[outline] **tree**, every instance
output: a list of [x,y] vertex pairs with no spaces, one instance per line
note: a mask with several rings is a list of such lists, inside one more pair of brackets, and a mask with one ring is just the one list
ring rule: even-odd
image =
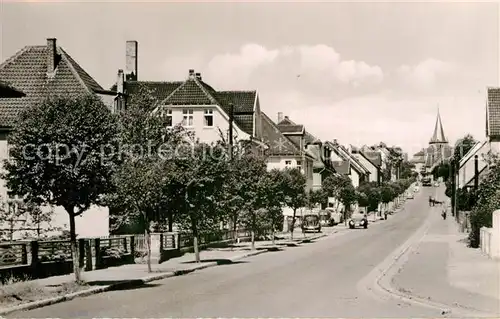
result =
[[352,184],[348,176],[336,174],[338,175],[332,175],[328,177],[323,181],[322,186],[324,191],[328,197],[333,197],[339,200],[343,204],[344,208],[344,220],[347,221],[347,215],[350,211],[350,207],[357,200],[356,191]]
[[479,188],[475,197],[475,203],[470,214],[471,231],[469,234],[469,246],[475,248],[479,247],[480,239],[480,231],[481,227],[492,227],[492,213],[500,207],[500,167],[497,159],[491,159],[490,167],[484,181],[480,183]]
[[[247,154],[231,162],[231,165],[237,164],[238,170],[234,177],[239,181],[236,185],[237,195],[240,198],[243,205],[241,206],[243,213],[242,218],[244,223],[251,232],[251,241],[252,249],[255,249],[255,234],[258,227],[258,214],[260,210],[266,208],[268,193],[267,195],[270,180],[266,177],[267,169],[267,165],[264,158],[250,154]],[[231,172],[235,173],[234,168]]]
[[309,209],[313,209],[316,205],[320,204],[322,205],[326,204],[327,200],[327,197],[323,189],[315,190],[310,189],[308,193],[307,194],[307,205]]
[[460,161],[460,159],[464,156],[474,147],[477,142],[471,134],[467,134],[462,138],[460,139],[456,142],[453,157],[456,162]]
[[372,211],[378,208],[378,206],[381,200],[381,196],[380,189],[376,182],[364,182],[358,186],[358,192],[364,195],[361,203],[358,203],[362,206],[367,207],[368,211]]
[[93,205],[101,203],[102,197],[112,190],[112,177],[119,160],[114,152],[118,149],[118,127],[116,118],[97,96],[90,95],[51,97],[22,111],[8,142],[11,146],[9,159],[5,163],[7,185],[10,195],[19,195],[29,202],[63,207],[69,215],[73,267],[76,281],[81,283],[75,225],[75,217],[81,215]]
[[296,214],[298,209],[304,207],[307,203],[307,196],[305,188],[306,186],[306,179],[299,169],[288,169],[284,170],[284,184],[285,204],[293,210],[292,220],[290,226],[291,237],[293,240],[293,233],[295,225],[296,219]]
[[174,161],[176,167],[174,180],[176,180],[177,188],[184,197],[184,204],[181,209],[182,212],[180,218],[181,226],[190,230],[192,235],[196,262],[200,262],[200,257],[198,244],[199,236],[205,231],[213,231],[216,226],[222,221],[224,216],[219,211],[220,205],[219,205],[224,189],[224,185],[228,172],[227,150],[219,143],[213,145],[209,145],[193,141],[190,148],[189,153],[182,156],[175,156]]
[[393,200],[395,196],[395,189],[392,183],[385,183],[381,186],[380,191],[380,200],[383,204],[387,206],[387,204]]

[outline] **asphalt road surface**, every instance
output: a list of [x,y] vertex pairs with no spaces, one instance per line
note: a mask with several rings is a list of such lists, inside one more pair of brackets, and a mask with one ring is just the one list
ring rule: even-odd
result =
[[214,267],[183,276],[152,282],[150,286],[129,290],[116,291],[99,294],[25,312],[12,313],[9,317],[58,317],[62,318],[77,317],[284,317],[441,317],[441,312],[426,307],[407,304],[397,300],[382,300],[358,289],[358,282],[410,237],[423,223],[429,213],[439,213],[437,208],[432,210],[428,207],[428,197],[437,190],[433,187],[421,189],[414,199],[407,202],[404,211],[389,217],[388,221],[371,224],[368,229],[351,230],[281,252],[271,252],[246,259],[241,263]]

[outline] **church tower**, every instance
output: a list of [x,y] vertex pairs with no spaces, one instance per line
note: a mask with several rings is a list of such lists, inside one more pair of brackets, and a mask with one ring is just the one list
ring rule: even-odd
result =
[[433,134],[429,142],[429,146],[427,154],[427,165],[431,166],[448,158],[452,155],[449,147],[448,142],[445,136],[441,118],[440,115],[439,108],[438,108],[436,121]]

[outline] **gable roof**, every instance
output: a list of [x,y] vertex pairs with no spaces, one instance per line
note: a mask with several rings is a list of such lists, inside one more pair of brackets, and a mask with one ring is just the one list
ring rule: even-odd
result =
[[[250,114],[236,114],[239,112],[253,113],[258,96],[257,91],[217,91],[205,82],[195,76],[190,76],[187,80],[183,81],[164,82],[152,81],[125,81],[124,86],[126,95],[130,96],[138,93],[141,87],[147,88],[156,99],[161,102],[161,105],[217,105],[229,116],[231,102],[234,107],[234,121],[236,126],[249,135],[253,135],[254,125],[254,115]],[[116,84],[111,89],[116,91]]]
[[261,112],[262,122],[262,137],[264,142],[269,145],[269,155],[274,156],[299,156],[302,154],[301,150],[284,135],[281,132],[276,124],[263,112]]
[[487,141],[483,141],[485,142],[476,142],[476,143],[460,160],[459,164],[459,168],[460,168],[468,162],[481,148],[487,144]]
[[25,108],[51,95],[68,95],[90,93],[105,93],[112,94],[112,92],[103,89],[71,56],[60,47],[56,47],[56,52],[58,55],[55,71],[49,78],[47,74],[47,60],[48,50],[47,46],[40,45],[36,46],[26,46],[0,65],[0,79],[24,92],[26,96],[19,98],[0,98],[0,127],[11,128],[14,124],[20,111]]
[[336,173],[344,175],[349,175],[350,173],[351,166],[349,161],[332,161],[332,165]]
[[496,137],[500,136],[500,88],[496,87],[489,87],[487,90],[487,130],[488,136]]
[[344,161],[348,162],[350,167],[351,166],[360,174],[370,174],[370,171],[354,156],[342,145],[337,143],[338,142],[327,142],[329,146],[331,146],[335,153],[340,157],[344,159]]
[[280,121],[277,125],[282,133],[287,134],[300,134],[300,135],[305,133],[304,125],[297,124],[290,120],[288,116],[285,116],[283,120]]
[[361,151],[360,153],[367,159],[375,166],[378,168],[380,168],[382,164],[382,161],[380,153],[376,151]]

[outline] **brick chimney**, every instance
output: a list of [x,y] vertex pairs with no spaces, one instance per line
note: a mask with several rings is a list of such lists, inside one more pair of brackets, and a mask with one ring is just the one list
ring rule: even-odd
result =
[[279,124],[283,119],[283,112],[278,112],[278,118],[277,119]]
[[48,74],[52,74],[55,70],[57,66],[57,56],[56,38],[48,38],[47,41],[47,72]]
[[124,93],[124,73],[122,69],[120,69],[118,70],[117,79],[117,93],[122,94]]
[[189,78],[192,79],[195,77],[195,70],[193,69],[189,69]]
[[134,40],[132,41],[127,41],[126,44],[126,64],[125,77],[126,81],[137,81],[138,79],[138,42]]
[[196,78],[201,81],[202,80],[201,73],[195,73]]

